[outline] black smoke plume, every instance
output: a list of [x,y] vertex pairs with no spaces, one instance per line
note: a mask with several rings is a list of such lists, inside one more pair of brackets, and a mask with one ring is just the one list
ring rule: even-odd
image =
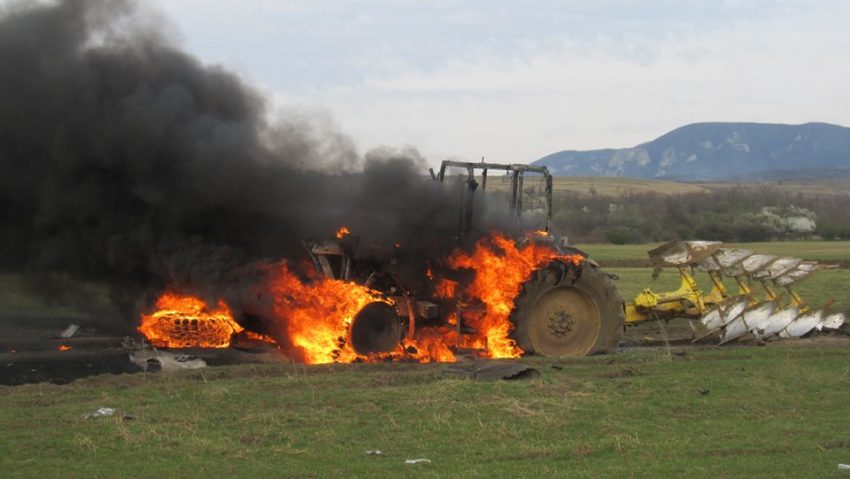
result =
[[302,238],[328,236],[344,224],[360,236],[363,247],[401,243],[404,248],[432,253],[451,248],[458,204],[423,175],[424,163],[414,150],[374,150],[361,158],[347,138],[338,132],[318,130],[310,121],[294,117],[271,121],[265,98],[231,71],[206,65],[176,46],[133,1],[62,0],[54,3],[6,3],[0,17],[0,270],[28,273],[28,277],[60,272],[74,278],[108,284],[120,318],[135,320],[136,312],[166,287],[181,286],[212,297],[246,291],[254,261],[302,257]]

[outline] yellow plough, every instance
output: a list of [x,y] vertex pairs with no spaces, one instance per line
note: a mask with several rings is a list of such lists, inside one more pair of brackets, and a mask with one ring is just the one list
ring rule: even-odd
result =
[[[625,306],[625,324],[634,324],[650,320],[680,317],[691,318],[695,341],[711,336],[717,336],[722,344],[749,334],[761,339],[776,335],[783,337],[800,337],[814,330],[839,329],[847,319],[844,312],[830,312],[831,302],[818,308],[812,308],[791,288],[817,271],[832,267],[815,261],[755,253],[746,249],[726,248],[719,242],[695,241],[673,241],[648,252],[657,273],[664,267],[676,267],[681,277],[681,284],[678,290],[658,293],[646,288]],[[701,270],[707,273],[711,281],[711,290],[706,293],[700,289],[694,276],[694,270]],[[727,287],[727,279],[735,284],[732,288]]]

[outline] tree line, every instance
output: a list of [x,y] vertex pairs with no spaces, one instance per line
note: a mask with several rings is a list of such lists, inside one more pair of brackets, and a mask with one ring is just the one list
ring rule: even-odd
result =
[[607,242],[618,244],[694,239],[739,242],[804,239],[850,239],[850,194],[839,195],[792,193],[765,186],[720,187],[705,193],[690,193],[671,195],[648,193],[627,194],[617,197],[569,192],[558,192],[553,199],[553,222],[557,231],[569,237],[571,242]]

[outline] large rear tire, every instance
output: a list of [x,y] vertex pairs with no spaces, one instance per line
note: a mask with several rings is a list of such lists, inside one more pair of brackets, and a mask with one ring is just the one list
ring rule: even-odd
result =
[[598,268],[586,263],[576,269],[559,262],[554,262],[548,266],[535,272],[532,278],[524,284],[511,316],[515,327],[512,336],[527,354],[539,354],[547,356],[581,356],[616,352],[622,333],[624,321],[623,301],[610,278]]

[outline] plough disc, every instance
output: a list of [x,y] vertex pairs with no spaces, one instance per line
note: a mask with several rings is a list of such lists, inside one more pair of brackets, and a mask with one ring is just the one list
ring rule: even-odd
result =
[[[721,243],[702,241],[674,241],[648,252],[656,271],[666,267],[676,267],[682,276],[682,286],[675,292],[657,293],[645,289],[631,304],[626,305],[627,323],[634,323],[657,317],[688,317],[699,321],[699,326],[693,326],[699,333],[694,341],[713,335],[723,344],[747,336],[762,339],[774,336],[785,337],[798,337],[817,331],[839,329],[847,320],[848,313],[831,311],[831,302],[819,308],[812,308],[791,288],[817,271],[831,267],[818,262],[753,252],[745,249],[725,248]],[[709,294],[699,290],[692,275],[695,269],[709,274],[714,284]],[[735,282],[738,292],[728,292],[727,282]],[[785,290],[780,294],[775,290]]]

